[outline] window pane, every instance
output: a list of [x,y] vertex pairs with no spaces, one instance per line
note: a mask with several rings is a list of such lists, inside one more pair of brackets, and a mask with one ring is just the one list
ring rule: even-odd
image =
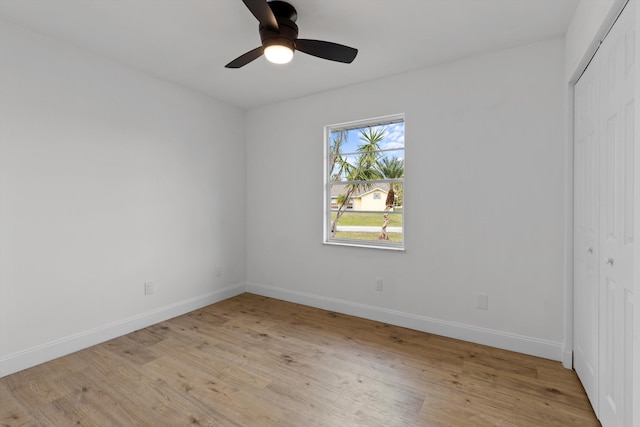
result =
[[[330,230],[336,232],[329,236],[334,239],[346,239],[362,241],[372,241],[378,243],[384,243],[387,239],[391,242],[402,242],[403,222],[403,182],[378,182],[370,185],[348,185],[337,183],[331,185],[331,225]],[[394,191],[390,197],[389,193],[392,186]],[[392,205],[387,205],[388,201]]]
[[404,162],[404,122],[382,125],[368,126],[350,129],[334,131],[330,132],[328,164],[329,175],[331,180],[360,180],[381,178],[380,170],[377,166],[382,160],[390,162],[395,159]]

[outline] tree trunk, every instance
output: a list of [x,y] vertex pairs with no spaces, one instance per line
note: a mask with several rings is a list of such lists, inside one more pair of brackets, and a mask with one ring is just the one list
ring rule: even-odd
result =
[[344,212],[355,189],[356,188],[350,187],[347,191],[344,201],[342,202],[337,211],[335,220],[332,223],[330,233],[331,231],[331,237],[334,238],[337,230],[337,223],[340,218]]
[[395,194],[391,183],[390,188],[388,192],[385,204],[385,212],[383,216],[383,223],[379,237],[378,235],[378,240],[389,240],[389,237],[386,231],[388,225],[389,219],[389,212],[393,207],[395,198]]

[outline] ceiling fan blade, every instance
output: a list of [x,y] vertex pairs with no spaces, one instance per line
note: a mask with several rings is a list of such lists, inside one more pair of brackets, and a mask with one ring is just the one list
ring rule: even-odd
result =
[[263,53],[264,48],[261,46],[246,53],[235,59],[229,63],[224,67],[228,68],[239,68],[244,66],[261,56]]
[[321,58],[334,61],[346,63],[351,63],[355,58],[358,52],[358,49],[335,43],[317,40],[305,39],[296,39],[296,49],[302,52]]
[[247,7],[251,12],[258,20],[262,26],[275,30],[279,30],[279,26],[275,16],[271,8],[268,4],[266,0],[242,0]]

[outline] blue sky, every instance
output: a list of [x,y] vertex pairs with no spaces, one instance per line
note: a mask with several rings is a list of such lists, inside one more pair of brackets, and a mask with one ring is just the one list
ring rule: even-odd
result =
[[[396,123],[382,126],[372,127],[376,130],[381,127],[386,128],[385,138],[380,144],[381,149],[404,149],[404,122],[401,123]],[[342,152],[345,153],[356,152],[358,146],[362,144],[360,137],[360,129],[348,130],[347,140],[345,144],[344,142]],[[389,153],[398,157],[403,158],[405,154],[401,151],[396,153]]]

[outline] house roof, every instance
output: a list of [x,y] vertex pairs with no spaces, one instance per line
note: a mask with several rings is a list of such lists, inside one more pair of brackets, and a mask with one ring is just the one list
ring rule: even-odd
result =
[[[352,198],[359,198],[365,195],[377,190],[386,193],[389,191],[389,183],[373,183],[370,188],[362,188],[353,195]],[[336,184],[331,186],[331,197],[334,198],[346,193],[346,189],[347,185],[341,184]]]

